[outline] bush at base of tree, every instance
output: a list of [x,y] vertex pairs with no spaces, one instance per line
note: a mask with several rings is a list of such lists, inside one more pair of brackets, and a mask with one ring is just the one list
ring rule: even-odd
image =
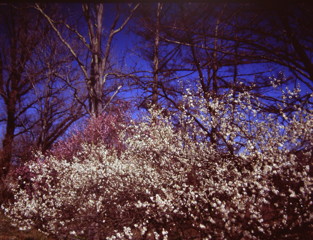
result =
[[[173,117],[162,117],[161,110],[152,110],[149,117],[119,130],[119,137],[124,147],[123,151],[118,152],[102,142],[82,143],[81,148],[69,158],[37,155],[37,159],[45,159],[27,163],[27,181],[21,176],[10,184],[15,201],[3,207],[7,215],[11,217],[16,224],[23,228],[35,227],[61,239],[188,239],[195,237],[202,239],[284,239],[300,237],[313,225],[312,172],[313,113],[299,109],[290,116],[282,114],[282,118],[262,114],[259,107],[249,95],[245,93],[235,97],[230,93],[219,99],[186,96],[184,105],[173,121]],[[216,135],[216,141],[213,145],[206,138],[213,128]]]

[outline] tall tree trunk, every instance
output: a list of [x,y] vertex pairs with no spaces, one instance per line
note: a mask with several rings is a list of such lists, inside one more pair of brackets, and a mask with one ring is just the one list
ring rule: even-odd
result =
[[216,21],[215,29],[214,34],[214,44],[213,61],[213,67],[212,65],[213,71],[213,87],[212,85],[213,94],[216,96],[218,92],[218,79],[217,75],[218,69],[218,58],[217,54],[220,48],[220,47],[218,44],[218,40],[219,28],[220,22],[219,15]]
[[[83,4],[82,7],[86,21],[88,25],[88,32],[90,43],[91,57],[90,72],[90,76],[87,81],[87,85],[89,93],[89,109],[91,114],[97,116],[102,113],[103,109],[103,86],[105,82],[103,78],[103,72],[107,67],[106,62],[108,58],[101,58],[101,40],[103,33],[102,34],[103,11],[104,7],[103,4],[96,4],[94,8],[95,13],[94,17],[92,11],[90,4]],[[109,55],[109,52],[105,54]]]
[[12,156],[13,144],[14,134],[16,126],[15,122],[16,106],[16,93],[15,91],[10,94],[10,98],[7,100],[9,101],[7,105],[7,120],[6,131],[5,136],[3,140],[3,153],[2,162],[1,166],[2,174],[6,174],[8,170]]
[[154,47],[153,56],[153,76],[152,95],[152,103],[153,105],[157,105],[158,101],[158,92],[159,80],[158,76],[159,72],[159,52],[160,32],[160,17],[162,9],[162,6],[163,4],[159,2],[157,6],[156,20],[155,29]]
[[[0,203],[7,200],[8,197],[7,194],[5,181],[11,165],[12,156],[13,152],[13,146],[14,134],[16,126],[15,118],[16,112],[16,106],[18,94],[16,89],[13,89],[17,86],[13,83],[15,83],[16,79],[14,75],[20,75],[18,74],[11,74],[14,76],[12,76],[14,80],[13,82],[12,91],[10,92],[5,100],[7,111],[6,131],[5,134],[2,144],[3,144],[2,155],[1,157],[0,155]],[[12,85],[12,80],[11,83]]]
[[[106,78],[111,67],[109,62],[112,43],[114,36],[123,30],[140,4],[137,4],[129,10],[131,11],[123,21],[121,21],[119,9],[117,11],[115,17],[111,26],[107,33],[103,31],[104,4],[102,3],[93,4],[83,3],[82,6],[83,15],[87,25],[88,35],[89,39],[85,38],[77,29],[73,28],[65,22],[63,22],[65,27],[70,31],[73,36],[78,37],[83,47],[89,54],[91,61],[84,62],[86,59],[82,60],[82,57],[79,53],[78,49],[76,49],[75,44],[65,39],[62,33],[58,28],[54,21],[46,14],[39,4],[35,4],[35,8],[43,15],[57,35],[60,40],[69,51],[71,55],[78,64],[79,68],[81,69],[86,81],[86,85],[88,93],[87,97],[89,105],[87,108],[84,101],[79,100],[79,103],[83,105],[87,112],[91,115],[97,116],[103,112],[104,108],[108,103],[103,104],[103,96],[109,92],[109,90],[105,88]],[[112,95],[115,96],[116,93]]]
[[[6,114],[7,114],[5,135],[3,141],[3,153],[1,159],[1,166],[0,164],[1,172],[1,177],[5,177],[9,170],[10,165],[12,157],[13,149],[13,145],[14,135],[16,127],[16,114],[17,110],[16,107],[18,100],[18,83],[21,82],[21,72],[23,71],[21,66],[13,66],[12,71],[9,76],[10,80],[8,83],[9,84],[7,89],[8,91],[6,96],[4,100],[6,107]],[[11,58],[13,65],[16,65],[17,59],[16,53],[13,48],[11,51]]]

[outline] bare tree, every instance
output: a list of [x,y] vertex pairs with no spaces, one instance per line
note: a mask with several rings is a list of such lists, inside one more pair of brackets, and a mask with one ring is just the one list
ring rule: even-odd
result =
[[[221,95],[232,88],[235,96],[238,92],[249,91],[262,100],[264,112],[279,113],[277,103],[283,104],[277,97],[281,91],[273,92],[273,85],[270,77],[275,77],[282,86],[287,86],[294,79],[294,86],[300,83],[303,88],[309,91],[298,98],[288,102],[288,105],[285,111],[293,110],[289,106],[313,103],[310,97],[312,87],[311,80],[312,50],[312,39],[309,22],[311,9],[304,4],[295,4],[285,8],[278,6],[269,6],[262,4],[231,4],[223,3],[217,4],[203,3],[199,4],[188,3],[184,4],[165,4],[164,9],[170,7],[171,20],[166,21],[166,27],[162,26],[159,32],[154,30],[159,36],[159,46],[164,45],[168,48],[176,46],[180,50],[183,61],[178,64],[170,66],[170,70],[186,82],[184,77],[179,72],[189,73],[188,78],[200,83],[203,94],[210,96]],[[169,88],[162,88],[169,91],[158,91],[159,97],[170,97]],[[164,47],[161,51],[159,47],[159,58],[164,54]],[[160,89],[165,81],[158,81]],[[163,14],[162,18],[167,19],[167,15]]]
[[[249,91],[256,95],[264,100],[264,111],[271,111],[272,106],[269,102],[276,103],[277,98],[266,93],[273,87],[268,79],[270,73],[266,66],[269,61],[257,56],[259,50],[246,45],[247,39],[255,37],[251,32],[239,31],[237,28],[250,21],[250,17],[241,16],[246,5],[236,4],[210,4],[206,3],[196,4],[163,4],[163,9],[171,9],[161,13],[162,17],[160,22],[160,11],[159,4],[153,11],[150,10],[148,14],[142,13],[142,21],[141,25],[143,30],[137,31],[141,37],[150,42],[150,52],[144,56],[151,56],[145,59],[151,64],[151,71],[146,71],[150,77],[146,82],[142,76],[138,77],[138,81],[145,91],[150,91],[152,98],[151,102],[155,104],[156,100],[162,98],[167,100],[176,109],[180,110],[179,97],[183,91],[179,91],[180,86],[177,80],[181,80],[184,86],[189,81],[189,87],[199,84],[203,97],[209,102],[216,98],[222,98],[226,91],[232,90],[234,95],[244,91]],[[196,119],[200,127],[207,132],[211,143],[224,145],[222,136],[218,135],[218,129],[205,130],[201,122]],[[170,88],[164,85],[169,81],[169,77],[165,75],[166,71],[176,76],[174,83]],[[168,54],[170,49],[179,49],[180,55]],[[163,64],[171,61],[172,65],[167,64],[165,70]],[[178,57],[182,59],[179,63],[173,59]],[[254,68],[254,64],[258,64],[259,68]],[[214,115],[214,111],[209,110],[210,114]],[[192,116],[192,110],[188,113]],[[233,148],[228,151],[234,152]]]
[[181,70],[181,47],[178,45],[170,44],[163,41],[163,36],[171,22],[172,18],[169,17],[173,10],[171,5],[163,3],[157,3],[153,4],[143,4],[136,14],[134,26],[131,30],[140,40],[131,51],[131,53],[135,53],[142,62],[145,62],[145,67],[140,66],[140,64],[134,66],[134,75],[132,85],[142,93],[142,97],[140,98],[139,107],[148,108],[152,106],[159,106],[164,105],[170,106],[164,95],[164,89],[172,98],[177,95],[176,91],[180,91],[177,87],[177,81],[181,78],[177,73]]
[[[82,5],[82,10],[85,24],[86,24],[88,32],[88,39],[79,31],[78,26],[71,26],[70,23],[62,22],[71,35],[72,37],[69,41],[61,32],[56,21],[51,18],[39,4],[35,4],[35,8],[43,15],[57,35],[62,44],[65,46],[78,65],[85,79],[85,83],[88,94],[85,98],[88,99],[89,105],[86,109],[89,114],[97,116],[103,112],[105,106],[107,106],[108,102],[104,102],[104,96],[108,94],[109,89],[107,81],[112,69],[111,57],[112,43],[115,36],[123,30],[140,4],[137,4],[131,8],[128,15],[122,20],[119,5],[117,5],[116,14],[107,34],[104,30],[104,4],[86,4],[88,3]],[[84,54],[82,54],[72,40],[76,38],[80,42],[80,47],[84,49]],[[86,99],[80,99],[81,104],[85,102]],[[118,91],[120,87],[118,87],[114,92]]]
[[81,105],[77,103],[73,93],[72,85],[69,85],[68,82],[78,85],[79,78],[76,75],[74,71],[70,71],[72,62],[70,57],[66,53],[64,47],[58,45],[57,39],[52,34],[42,44],[42,48],[38,48],[36,52],[36,63],[42,67],[41,77],[45,80],[38,84],[33,86],[33,98],[38,100],[32,107],[32,114],[28,118],[28,125],[25,124],[23,129],[25,133],[23,137],[27,136],[28,140],[33,143],[33,147],[43,152],[51,148],[53,143],[77,120],[83,116],[84,112]]
[[[3,141],[3,147],[1,161],[1,172],[4,176],[7,173],[12,155],[13,147],[13,141],[19,127],[21,127],[24,123],[23,115],[35,104],[38,99],[29,99],[28,97],[35,84],[42,80],[40,77],[40,69],[32,68],[32,63],[34,50],[38,45],[42,38],[46,33],[46,29],[42,29],[40,18],[30,15],[33,13],[26,7],[7,5],[0,10],[4,13],[2,17],[3,23],[3,28],[1,41],[0,70],[0,94],[3,101],[4,108],[2,114],[3,118],[1,119],[5,124],[5,135]],[[38,29],[40,29],[40,35]]]
[[[240,37],[236,40],[247,49],[253,50],[252,58],[268,62],[272,68],[277,68],[278,71],[283,71],[287,75],[292,77],[288,79],[293,81],[294,85],[300,84],[305,88],[309,90],[309,95],[313,90],[313,63],[312,54],[313,38],[311,20],[312,22],[312,7],[304,3],[288,3],[283,7],[279,4],[251,4],[242,9],[241,16],[241,24],[234,27]],[[303,96],[304,101],[309,96]]]
[[82,108],[70,94],[71,89],[66,82],[74,82],[75,76],[68,70],[72,60],[64,54],[64,50],[58,44],[45,21],[33,8],[26,4],[7,4],[0,7],[1,14],[0,67],[0,98],[1,110],[0,114],[1,126],[4,132],[0,160],[0,173],[1,177],[0,188],[2,192],[4,179],[13,163],[19,163],[31,159],[32,150],[38,150],[45,151],[50,148],[55,141],[83,114]]

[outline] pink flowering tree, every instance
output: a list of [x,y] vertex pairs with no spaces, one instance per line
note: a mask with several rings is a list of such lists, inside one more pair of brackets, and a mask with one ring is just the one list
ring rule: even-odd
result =
[[87,120],[85,124],[79,128],[75,129],[73,133],[68,137],[56,143],[52,150],[49,153],[58,158],[64,158],[68,160],[75,156],[76,153],[82,151],[82,144],[95,144],[93,145],[101,144],[106,145],[108,149],[114,149],[120,151],[123,147],[123,145],[119,138],[119,132],[126,120],[126,117],[119,110],[118,112],[107,114],[106,113],[102,114],[97,117],[93,117]]
[[[21,228],[35,227],[60,239],[235,239],[287,239],[304,238],[309,236],[313,218],[312,209],[313,172],[312,168],[313,130],[313,112],[299,108],[288,116],[282,112],[280,117],[263,113],[261,104],[247,92],[236,95],[230,92],[219,98],[204,98],[199,94],[187,90],[179,111],[175,116],[164,116],[161,109],[154,108],[140,121],[132,122],[120,128],[116,135],[118,141],[112,145],[110,141],[89,139],[88,132],[98,128],[86,127],[85,140],[79,141],[79,147],[65,156],[56,152],[46,157],[38,153],[36,157],[46,159],[39,162],[32,161],[27,164],[31,179],[22,186],[20,182],[12,182],[11,188],[16,200],[2,207],[6,213]],[[208,141],[208,135],[214,129],[217,141]],[[114,147],[121,143],[123,147]]]

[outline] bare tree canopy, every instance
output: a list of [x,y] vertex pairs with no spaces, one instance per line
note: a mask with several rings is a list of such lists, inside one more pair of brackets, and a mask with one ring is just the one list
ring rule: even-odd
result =
[[[89,105],[89,107],[85,109],[92,115],[99,115],[104,111],[103,107],[107,104],[103,98],[108,90],[105,87],[108,75],[112,69],[111,54],[112,42],[115,35],[121,32],[125,27],[140,4],[131,7],[129,14],[125,18],[121,20],[120,10],[117,7],[116,14],[107,34],[104,31],[103,21],[104,17],[104,4],[86,4],[82,4],[82,11],[86,26],[87,24],[88,37],[81,34],[77,28],[79,26],[73,26],[63,21],[64,26],[71,32],[72,38],[78,38],[80,42],[78,46],[77,45],[75,46],[73,41],[65,39],[52,18],[47,14],[45,12],[39,4],[35,4],[35,8],[43,15],[57,35],[61,43],[65,45],[69,52],[77,63],[85,79],[88,95],[87,97]],[[79,52],[77,46],[85,48],[82,57]]]
[[[175,138],[181,140],[179,151],[189,144],[195,152],[197,147],[212,151],[218,158],[232,162],[230,166],[243,171],[251,171],[250,166],[240,154],[245,152],[247,159],[262,159],[257,154],[260,148],[267,157],[274,152],[282,160],[284,152],[288,162],[294,154],[296,159],[312,150],[310,131],[302,128],[310,126],[313,100],[313,7],[305,3],[287,2],[283,5],[277,4],[217,1],[199,2],[112,3],[0,3],[0,124],[1,138],[0,173],[3,186],[10,171],[36,159],[39,152],[44,160],[47,155],[60,151],[60,156],[74,155],[72,160],[77,157],[87,144],[96,144],[103,130],[106,134],[106,146],[119,146],[118,156],[128,157],[125,151],[132,146],[127,140],[134,136],[135,127],[129,130],[126,125],[142,124],[149,138],[142,142],[142,147],[155,137],[149,131],[161,138],[153,126],[166,121],[172,128],[169,145],[175,144]],[[157,166],[156,172],[162,172],[161,166],[155,165],[163,151],[152,145],[149,165]],[[269,148],[259,136],[266,135],[267,131],[274,131],[275,138],[271,140],[275,150]],[[83,135],[89,133],[84,127],[88,122],[97,122],[97,127],[93,131],[95,138]],[[280,140],[278,135],[288,139],[281,147],[274,142]],[[134,149],[130,156],[135,159],[141,152]],[[168,133],[165,126],[158,128],[164,136]],[[195,172],[188,172],[189,180],[193,182]],[[62,155],[62,151],[69,151],[68,155]],[[196,152],[189,155],[197,158]],[[301,137],[301,131],[307,135]]]

